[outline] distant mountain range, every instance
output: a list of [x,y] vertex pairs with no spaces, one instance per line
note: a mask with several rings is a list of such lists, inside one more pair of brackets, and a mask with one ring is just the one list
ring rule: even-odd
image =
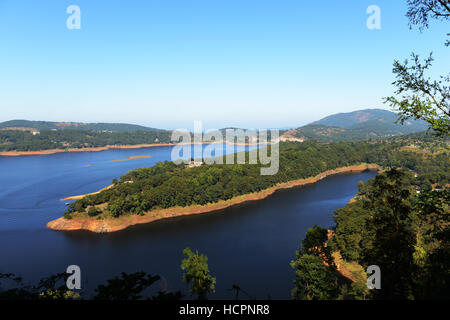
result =
[[[328,116],[322,119],[301,127],[293,129],[281,131],[282,136],[282,140],[286,140],[301,141],[307,139],[314,139],[323,142],[328,142],[346,140],[361,140],[365,139],[400,135],[426,131],[428,127],[425,121],[407,120],[404,125],[395,123],[397,116],[394,112],[381,109],[366,109],[347,113],[340,113]],[[0,130],[38,131],[45,130],[63,130],[68,129],[80,131],[113,132],[121,133],[142,131],[151,132],[157,135],[164,136],[170,134],[170,130],[159,129],[132,124],[120,123],[92,123],[70,122],[59,122],[16,120],[11,120],[0,123]],[[224,133],[226,129],[220,129]]]
[[428,127],[425,121],[407,120],[403,125],[395,123],[397,116],[394,112],[381,109],[366,109],[347,113],[340,113],[328,116],[305,126],[283,132],[283,136],[285,140],[306,139],[314,139],[323,142],[328,142],[344,140],[360,140],[370,138],[374,138],[399,135],[426,131]]
[[70,122],[58,122],[40,121],[18,120],[13,120],[0,123],[0,129],[14,129],[18,130],[22,129],[49,130],[58,130],[67,129],[76,130],[99,131],[127,132],[138,131],[167,131],[165,130],[152,128],[138,125],[122,123],[92,123]]

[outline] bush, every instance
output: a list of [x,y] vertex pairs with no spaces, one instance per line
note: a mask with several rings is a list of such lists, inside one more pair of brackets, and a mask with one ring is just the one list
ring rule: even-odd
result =
[[102,211],[94,206],[90,206],[92,207],[89,207],[88,211],[88,215],[91,217],[96,216],[102,212]]
[[67,212],[64,212],[63,216],[64,218],[69,220],[73,218],[72,217],[70,213],[66,211]]

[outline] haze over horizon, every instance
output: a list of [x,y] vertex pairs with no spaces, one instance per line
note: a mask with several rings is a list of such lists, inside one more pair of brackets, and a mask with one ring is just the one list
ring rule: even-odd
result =
[[[296,127],[315,121],[332,114],[370,108],[390,109],[382,103],[382,98],[393,93],[392,63],[394,59],[405,60],[413,50],[424,58],[432,50],[435,58],[431,75],[450,69],[450,60],[443,40],[447,31],[442,23],[432,21],[430,30],[409,30],[405,15],[406,4],[399,1],[360,1],[356,4],[326,1],[326,5],[299,1],[187,1],[124,3],[78,0],[40,3],[22,0],[17,1],[1,0],[0,5],[0,122],[15,119],[72,122],[111,122],[130,123],[164,129],[191,128],[194,120],[201,120],[207,128],[237,127],[274,128]],[[66,28],[67,7],[74,4],[81,8],[81,30],[70,30]],[[367,7],[374,4],[381,8],[381,30],[370,30],[366,28]]]

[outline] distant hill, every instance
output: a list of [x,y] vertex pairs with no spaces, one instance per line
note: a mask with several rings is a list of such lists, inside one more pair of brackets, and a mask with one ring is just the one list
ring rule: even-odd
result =
[[332,126],[344,128],[349,128],[355,125],[363,123],[372,120],[389,122],[393,123],[396,119],[395,113],[386,110],[380,109],[367,109],[346,113],[339,113],[328,116],[320,120],[314,122],[311,124],[318,124],[328,126]]
[[368,138],[374,138],[399,135],[425,131],[429,128],[424,121],[418,121],[412,120],[408,121],[403,125],[395,123],[397,115],[390,111],[379,109],[368,109],[345,113],[340,113],[328,116],[305,126],[295,129],[289,131],[290,137],[312,139],[324,142],[328,142],[346,140],[360,140]]
[[92,123],[70,122],[57,122],[39,121],[17,120],[11,120],[0,123],[0,129],[5,129],[9,128],[18,129],[22,129],[51,130],[55,129],[58,130],[69,129],[76,130],[99,131],[128,132],[137,131],[164,131],[166,130],[157,129],[138,125],[122,123]]

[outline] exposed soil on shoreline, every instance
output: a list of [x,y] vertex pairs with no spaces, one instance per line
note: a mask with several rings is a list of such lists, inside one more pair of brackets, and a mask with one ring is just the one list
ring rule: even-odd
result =
[[152,147],[173,146],[176,144],[140,144],[136,145],[108,145],[103,147],[87,148],[80,148],[58,149],[54,149],[35,151],[8,151],[0,152],[0,156],[11,156],[9,157],[22,156],[45,155],[58,153],[71,152],[93,152],[104,151],[114,149],[134,149]]
[[71,196],[60,199],[65,201],[69,200],[79,200],[89,195],[94,195],[99,193],[105,190],[109,189],[114,186],[113,184],[94,192],[90,193],[81,195]]
[[[264,199],[278,190],[314,183],[328,176],[335,174],[349,172],[361,172],[367,170],[377,170],[380,168],[375,164],[361,164],[359,165],[349,166],[326,171],[314,177],[295,180],[279,184],[273,187],[263,190],[259,192],[235,197],[229,200],[203,205],[194,205],[186,207],[176,207],[164,209],[156,209],[146,213],[142,216],[136,215],[128,215],[117,218],[103,218],[103,219],[83,217],[74,217],[71,219],[66,219],[62,217],[47,223],[47,227],[53,230],[69,231],[78,230],[86,230],[98,233],[115,232],[126,228],[133,225],[148,223],[158,220],[168,218],[206,213],[220,210],[250,201],[254,201]],[[69,197],[62,200],[77,200],[73,197]],[[84,197],[85,195],[75,197]]]
[[[223,143],[232,144],[225,141],[221,142],[205,142],[199,143],[194,142],[188,143],[170,143],[148,144],[126,145],[108,145],[103,147],[83,148],[54,149],[43,150],[33,151],[0,151],[0,156],[14,157],[23,156],[29,156],[44,155],[60,153],[69,152],[94,152],[110,150],[115,149],[135,149],[153,147],[160,147],[192,144],[190,145],[203,144],[218,144]],[[235,146],[256,146],[259,144],[239,143],[234,143]],[[266,144],[261,142],[259,145]]]
[[149,158],[153,157],[150,155],[146,155],[148,156],[131,156],[127,158],[123,159],[111,160],[113,162],[130,161],[130,160],[141,159]]

